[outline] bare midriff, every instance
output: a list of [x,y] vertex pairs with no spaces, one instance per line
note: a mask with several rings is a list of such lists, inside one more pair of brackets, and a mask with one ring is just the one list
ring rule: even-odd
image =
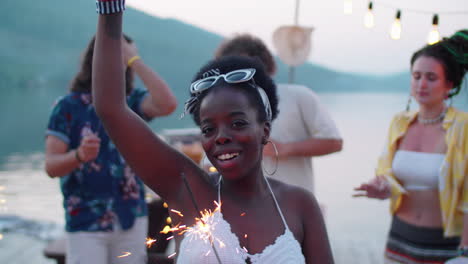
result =
[[410,224],[423,227],[442,227],[442,220],[440,204],[439,199],[439,194],[438,190],[420,190],[408,191],[408,194],[403,195],[402,199],[400,206],[397,211],[396,214],[400,219]]

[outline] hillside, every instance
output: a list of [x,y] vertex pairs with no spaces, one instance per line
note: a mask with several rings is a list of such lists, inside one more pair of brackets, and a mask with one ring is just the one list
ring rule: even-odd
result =
[[[45,0],[39,1],[17,0],[2,0],[0,15],[0,84],[3,93],[0,99],[0,107],[2,148],[0,155],[13,152],[26,152],[43,149],[43,135],[52,102],[67,91],[70,80],[77,71],[81,53],[95,31],[97,16],[94,12],[94,5],[92,1],[67,1]],[[187,96],[187,88],[195,71],[211,57],[214,50],[221,41],[222,37],[173,19],[164,19],[153,17],[132,9],[127,9],[124,27],[126,33],[136,40],[139,51],[146,62],[163,76],[174,91],[179,101],[179,107],[174,115],[152,122],[151,126],[157,131],[164,128],[177,128],[194,126],[190,118],[178,120],[184,101]],[[307,64],[297,69],[297,82],[305,84],[319,92],[343,92],[382,91],[407,89],[407,75],[376,77],[336,72],[316,65]],[[284,65],[280,64],[277,80],[283,82],[287,79],[287,71]]]
[[[76,70],[79,59],[79,55],[94,32],[96,25],[96,15],[93,11],[94,5],[88,1],[59,1],[49,0],[37,1],[15,0],[3,0],[0,12],[0,55],[3,62],[0,66],[0,84],[4,86],[27,87],[47,83],[61,84],[68,81]],[[124,30],[138,42],[139,49],[146,61],[160,72],[173,87],[185,87],[196,69],[210,57],[222,38],[217,35],[175,20],[152,17],[129,8],[126,14]],[[318,91],[353,91],[353,89],[374,91],[372,83],[394,81],[398,79],[394,76],[379,78],[369,76],[341,73],[311,64],[305,64],[297,69],[297,81],[312,86]],[[280,63],[279,68],[278,81],[285,81],[287,74],[286,67]],[[343,84],[349,81],[354,83],[353,87],[344,88]]]

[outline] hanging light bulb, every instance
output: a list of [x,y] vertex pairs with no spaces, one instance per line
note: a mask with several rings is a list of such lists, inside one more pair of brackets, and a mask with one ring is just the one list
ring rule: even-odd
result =
[[399,10],[397,10],[397,14],[396,15],[395,20],[392,25],[390,35],[392,39],[396,40],[400,39],[401,35],[401,11]]
[[372,11],[373,11],[373,3],[369,1],[368,10],[365,16],[364,20],[364,24],[366,28],[373,28],[374,26],[374,15]]
[[431,45],[436,43],[439,42],[440,38],[440,35],[438,29],[438,16],[436,13],[433,17],[432,24],[432,29],[429,33],[428,38],[428,44]]
[[344,0],[344,14],[352,14],[352,0]]

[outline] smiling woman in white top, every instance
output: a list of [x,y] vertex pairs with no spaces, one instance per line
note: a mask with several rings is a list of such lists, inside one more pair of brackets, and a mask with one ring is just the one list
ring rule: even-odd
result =
[[[268,143],[272,122],[278,114],[276,87],[260,63],[245,57],[226,57],[207,63],[196,75],[190,87],[190,97],[185,106],[185,113],[191,114],[202,132],[201,143],[208,158],[220,174],[216,177],[211,177],[191,160],[159,139],[142,120],[129,110],[124,99],[124,77],[121,65],[121,46],[122,20],[121,5],[115,5],[116,1],[98,2],[99,12],[113,14],[101,14],[99,18],[93,67],[93,95],[95,107],[106,129],[125,159],[149,187],[161,196],[170,206],[173,222],[181,231],[175,231],[178,263],[261,263],[278,264],[317,263],[324,264],[333,263],[329,242],[321,213],[314,196],[307,190],[265,177],[261,164],[264,144]],[[199,211],[208,210],[202,217]]]

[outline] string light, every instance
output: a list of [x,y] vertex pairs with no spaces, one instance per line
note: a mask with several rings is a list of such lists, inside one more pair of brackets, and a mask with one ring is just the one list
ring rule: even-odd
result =
[[439,19],[437,14],[436,13],[433,17],[432,22],[432,29],[429,33],[428,38],[428,44],[430,44],[431,45],[436,43],[439,42],[440,38],[440,34],[438,30],[438,27]]
[[364,20],[364,24],[366,28],[373,28],[374,26],[374,20],[373,7],[373,3],[369,1],[368,10],[365,16]]
[[344,14],[352,14],[352,0],[344,0]]
[[392,39],[397,40],[401,38],[401,30],[402,32],[401,25],[401,10],[397,10],[396,16],[394,21],[391,27],[390,36]]
[[[433,16],[432,23],[432,28],[427,37],[427,43],[432,44],[436,43],[441,40],[440,34],[438,29],[439,19],[439,15],[468,15],[468,10],[427,10],[415,8],[401,8],[395,5],[384,0],[374,0],[368,2],[368,8],[364,18],[364,26],[367,28],[373,28],[375,25],[375,16],[373,10],[374,5],[377,3],[379,6],[390,9],[397,10],[396,16],[394,21],[391,26],[390,31],[390,35],[391,39],[397,40],[401,38],[402,29],[401,18],[402,11],[405,11],[405,13],[415,13],[431,15]],[[352,14],[352,0],[344,0],[344,14]]]

